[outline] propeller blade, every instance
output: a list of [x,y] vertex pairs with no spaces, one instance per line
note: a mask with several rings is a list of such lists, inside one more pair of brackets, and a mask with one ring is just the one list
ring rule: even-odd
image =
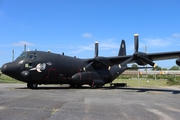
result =
[[95,58],[98,57],[98,42],[95,42],[95,57],[94,55]]
[[93,61],[84,67],[83,68],[84,71],[87,71],[90,66],[95,62]]
[[138,34],[134,34],[134,52],[138,52],[139,44],[138,38]]
[[155,68],[156,66],[156,65],[153,61],[141,56],[139,56],[143,61]]
[[126,66],[125,69],[126,67],[127,69],[127,64],[134,58],[132,57],[128,59],[120,64],[119,67],[120,69],[122,66]]

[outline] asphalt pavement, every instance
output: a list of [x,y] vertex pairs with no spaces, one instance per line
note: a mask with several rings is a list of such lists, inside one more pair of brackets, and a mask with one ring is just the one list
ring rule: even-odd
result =
[[124,88],[109,88],[109,87],[94,89],[87,87],[80,89],[71,89],[67,86],[48,86],[41,86],[35,90],[27,89],[25,84],[0,84],[0,120],[116,120],[114,119],[123,120],[180,120],[180,87],[156,88],[132,88],[128,87]]

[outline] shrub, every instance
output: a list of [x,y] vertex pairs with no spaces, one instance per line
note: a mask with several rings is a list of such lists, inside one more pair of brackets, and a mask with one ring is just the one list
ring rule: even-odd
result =
[[168,76],[167,79],[167,84],[170,85],[180,85],[180,77],[172,76]]

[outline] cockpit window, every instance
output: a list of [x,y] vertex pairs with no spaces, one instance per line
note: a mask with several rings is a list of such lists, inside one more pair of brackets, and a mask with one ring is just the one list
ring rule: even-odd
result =
[[26,58],[33,59],[37,59],[37,53],[22,53],[19,57],[23,59]]
[[23,53],[18,57],[22,58],[22,59],[27,57],[27,53]]
[[29,53],[27,56],[27,58],[32,59],[37,59],[37,54],[35,53]]

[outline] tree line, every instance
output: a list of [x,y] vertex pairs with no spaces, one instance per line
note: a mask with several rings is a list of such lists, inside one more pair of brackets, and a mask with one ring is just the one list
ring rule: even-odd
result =
[[[155,71],[156,69],[157,71],[164,70],[180,70],[180,67],[176,65],[174,67],[173,65],[170,69],[164,68],[159,67],[161,66],[157,66],[154,68],[151,69]],[[133,69],[131,70],[138,70],[138,65],[136,64],[132,64],[131,68]]]

